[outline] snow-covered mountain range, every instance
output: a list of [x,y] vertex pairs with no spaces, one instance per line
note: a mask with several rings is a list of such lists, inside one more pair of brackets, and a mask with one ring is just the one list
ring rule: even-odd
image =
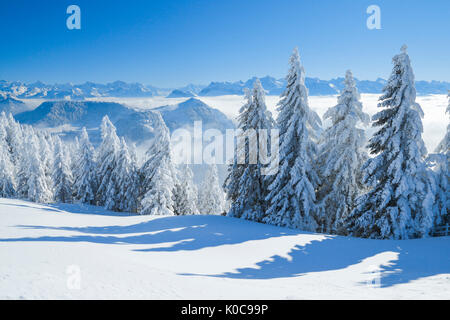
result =
[[[209,85],[199,92],[199,96],[241,95],[243,94],[245,89],[250,89],[253,85],[255,77],[244,82],[243,81],[231,82],[213,82]],[[344,87],[344,78],[339,78],[328,80],[323,80],[316,78],[307,78],[305,80],[306,86],[309,90],[309,94],[314,96],[338,94]],[[430,81],[416,81],[416,89],[419,95],[436,94],[446,94],[450,87],[450,82]],[[283,79],[277,79],[267,76],[260,79],[263,87],[268,95],[280,95],[283,91],[287,82]],[[380,93],[386,82],[384,79],[379,78],[375,81],[355,79],[356,85],[360,93]]]
[[[12,82],[0,80],[0,93],[9,94],[21,99],[33,98],[82,100],[86,98],[103,97],[140,97],[167,96],[172,98],[202,96],[240,95],[244,93],[245,88],[251,88],[255,79],[254,77],[246,81],[226,82],[212,82],[206,86],[190,84],[180,88],[159,88],[149,85],[145,85],[138,83],[128,83],[120,81],[104,84],[89,82],[77,85],[69,83],[65,84],[55,84],[51,85],[40,82],[28,83],[17,81]],[[339,93],[343,86],[343,78],[337,78],[329,80],[323,80],[316,78],[306,78],[306,82],[310,95],[329,95]],[[446,94],[450,87],[450,82],[432,81],[416,81],[416,88],[419,95],[436,94]],[[285,80],[267,76],[260,79],[262,84],[268,95],[280,95],[285,87]],[[374,81],[355,79],[356,85],[361,93],[380,93],[386,80],[380,78]]]
[[100,84],[91,82],[87,82],[77,85],[69,83],[65,84],[55,84],[51,85],[38,82],[28,84],[18,81],[11,82],[0,80],[0,92],[8,93],[19,98],[34,98],[57,99],[80,99],[96,97],[149,97],[157,95],[166,95],[170,90],[159,89],[152,86],[145,86],[139,83],[128,83],[121,81],[117,81],[106,84]]

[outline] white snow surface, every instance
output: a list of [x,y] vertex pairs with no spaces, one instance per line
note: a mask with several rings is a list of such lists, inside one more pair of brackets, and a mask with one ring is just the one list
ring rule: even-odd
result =
[[[43,205],[13,199],[0,199],[0,299],[242,299],[450,299],[450,237],[409,240],[370,240],[310,233],[255,223],[239,219],[219,216],[179,216],[165,217],[133,216],[109,212],[97,207],[65,204]],[[72,287],[73,270],[80,270],[80,288]]]

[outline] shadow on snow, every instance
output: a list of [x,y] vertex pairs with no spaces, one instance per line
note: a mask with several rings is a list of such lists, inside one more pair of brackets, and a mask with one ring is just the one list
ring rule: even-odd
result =
[[[289,259],[275,255],[269,259],[256,263],[256,268],[244,268],[216,275],[194,275],[238,279],[268,279],[299,276],[308,273],[343,269],[359,263],[363,260],[384,252],[394,252],[399,256],[388,265],[381,266],[381,287],[387,287],[421,278],[450,272],[450,237],[412,240],[374,240],[324,235],[317,235],[317,238],[304,245],[296,245],[289,253]],[[46,236],[34,238],[2,238],[0,242],[33,242],[37,241],[56,242],[85,242],[105,244],[118,244],[147,245],[173,242],[172,246],[161,248],[133,249],[142,252],[168,252],[196,250],[209,247],[215,247],[290,235],[314,235],[309,233],[266,225],[256,224],[252,222],[219,216],[180,216],[176,217],[163,217],[127,226],[85,227],[59,227],[22,225],[17,227],[29,229],[58,230],[80,233],[72,236]],[[48,211],[60,211],[62,207],[50,206]],[[75,207],[74,213],[85,213]],[[70,210],[71,206],[63,205],[64,210]]]

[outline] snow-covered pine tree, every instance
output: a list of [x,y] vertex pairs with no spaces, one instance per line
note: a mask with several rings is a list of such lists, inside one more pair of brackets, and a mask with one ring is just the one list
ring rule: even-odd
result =
[[117,201],[115,201],[115,207],[107,209],[118,211],[123,211],[135,213],[138,213],[139,181],[137,170],[136,157],[132,153],[129,148],[124,138],[121,138],[121,148],[116,167],[114,170],[113,175],[117,177],[117,182],[118,190]]
[[130,179],[133,183],[128,190],[129,197],[128,206],[128,211],[134,213],[138,213],[141,208],[141,199],[140,197],[142,192],[141,187],[140,167],[138,159],[137,150],[136,146],[133,142],[129,147],[129,151],[131,160],[131,173]]
[[319,179],[313,164],[317,149],[313,140],[318,138],[314,135],[320,130],[321,121],[317,114],[310,109],[308,103],[308,93],[305,83],[305,73],[300,61],[299,53],[296,47],[290,59],[290,68],[287,77],[287,87],[281,97],[278,107],[279,114],[277,120],[280,137],[280,159],[279,170],[275,176],[268,176],[271,182],[267,199],[270,203],[268,211],[263,221],[270,224],[312,231],[316,230],[317,224],[314,218],[315,205],[315,190],[319,183]]
[[33,202],[44,203],[52,202],[53,196],[51,185],[48,185],[48,181],[45,170],[45,167],[42,160],[39,139],[33,128],[26,128],[24,136],[25,136],[25,140],[21,149],[23,153],[22,160],[22,176],[25,178],[21,181],[26,185],[22,187],[23,193],[22,195]]
[[6,134],[4,138],[6,142],[6,147],[9,153],[9,158],[14,168],[13,174],[15,179],[15,196],[18,197],[26,198],[27,184],[27,178],[25,175],[25,169],[26,163],[25,152],[23,149],[24,139],[24,131],[21,125],[16,122],[11,114],[6,115],[4,112],[0,116],[0,122],[1,122]]
[[[266,153],[270,145],[270,131],[274,126],[274,121],[271,114],[266,108],[264,90],[259,79],[256,79],[251,94],[246,95],[247,101],[241,109],[238,119],[238,126],[241,136],[236,151],[235,162],[237,162],[239,155],[245,156],[245,164],[232,164],[225,184],[225,188],[231,190],[236,188],[237,194],[231,205],[228,215],[234,217],[242,218],[259,222],[261,221],[267,209],[267,202],[265,198],[268,194],[268,181],[265,176],[263,170],[268,167],[258,159],[254,159],[257,163],[250,163],[250,155],[252,151],[257,158],[260,153],[260,143],[264,143],[266,147],[263,152]],[[266,134],[261,136],[260,130],[265,130]],[[264,138],[268,140],[263,142]]]
[[199,190],[198,203],[198,207],[200,214],[207,215],[219,215],[223,214],[225,206],[224,193],[219,183],[217,166],[213,164],[209,165],[204,179]]
[[9,198],[14,197],[16,193],[15,188],[15,168],[13,163],[11,160],[11,156],[8,145],[7,140],[7,135],[6,126],[8,123],[6,120],[6,116],[3,112],[0,116],[0,197]]
[[86,128],[82,129],[81,137],[79,142],[78,155],[74,164],[74,189],[75,199],[83,203],[94,205],[96,204],[96,195],[98,183],[96,172],[96,165],[94,157],[94,149],[90,143],[88,134]]
[[[75,137],[74,141],[70,143],[67,146],[67,150],[74,155],[72,156],[74,157],[70,157],[71,166],[71,170],[74,176],[74,184],[75,182],[75,173],[76,169],[79,164],[78,161],[81,156],[81,147],[80,142],[78,137]],[[74,192],[74,199],[76,195]],[[74,191],[75,193],[75,188]]]
[[[448,124],[446,134],[441,142],[440,142],[435,151],[437,153],[442,153],[448,155],[450,147],[450,124]],[[447,95],[448,101],[448,105],[446,109],[446,112],[449,116],[450,118],[450,90],[448,90],[448,97]]]
[[27,199],[28,197],[28,172],[29,164],[28,153],[31,151],[26,149],[26,142],[30,129],[25,126],[22,126],[15,122],[12,117],[8,118],[7,137],[8,144],[12,161],[14,165],[15,169],[16,181],[16,195],[18,198]]
[[160,114],[158,113],[159,122],[155,127],[156,137],[155,135],[154,142],[147,152],[148,159],[144,164],[141,170],[143,198],[142,200],[140,214],[145,215],[174,215],[173,200],[173,194],[176,182],[176,175],[171,156],[170,141],[169,130],[165,124]]
[[120,149],[120,141],[116,133],[116,129],[107,116],[105,116],[102,121],[101,128],[102,142],[99,147],[97,159],[97,178],[99,182],[99,186],[97,190],[97,195],[96,197],[99,205],[111,208],[116,207],[115,202],[117,201],[118,189],[117,181],[118,177],[112,174],[116,170]]
[[[55,151],[55,145],[54,138],[48,131],[44,130],[40,130],[35,133],[39,142],[39,149],[42,166],[43,167],[46,180],[46,184],[51,187],[53,193],[53,185],[54,187],[53,177],[55,157],[56,152]],[[67,161],[71,161],[68,158]]]
[[54,199],[56,202],[67,203],[71,203],[73,199],[72,194],[73,196],[73,177],[70,166],[70,162],[66,151],[59,137],[56,138],[54,165],[53,173]]
[[52,138],[50,134],[41,130],[36,130],[28,126],[22,126],[14,120],[11,114],[6,115],[3,113],[0,117],[0,122],[3,123],[5,147],[9,155],[9,159],[13,166],[15,185],[15,195],[20,198],[28,199],[32,201],[44,203],[51,202],[53,198],[51,170],[52,163],[48,161],[53,157]]
[[175,186],[174,197],[174,213],[177,215],[194,215],[199,214],[197,206],[198,196],[198,191],[193,181],[193,174],[188,164],[180,165],[180,167],[178,170],[178,181]]
[[331,120],[331,126],[327,128],[322,137],[318,160],[319,175],[321,184],[317,193],[319,230],[329,233],[346,233],[344,229],[345,220],[353,208],[357,197],[365,190],[361,180],[361,168],[368,158],[365,148],[366,140],[364,130],[357,127],[358,123],[368,124],[370,120],[369,115],[363,112],[359,94],[351,71],[347,71],[345,78],[345,87],[338,98],[338,104],[328,109],[322,118]]
[[[230,205],[230,209],[231,211],[232,204],[236,202],[239,197],[240,193],[240,180],[245,170],[245,165],[238,162],[238,158],[239,154],[238,153],[237,146],[235,146],[234,155],[232,163],[228,165],[227,171],[227,175],[223,184],[223,189],[225,190],[226,198],[227,203]],[[252,91],[245,88],[245,97],[246,103],[241,107],[241,111],[252,103]],[[228,216],[235,216],[235,213],[230,213],[228,209]]]
[[6,115],[3,111],[0,117],[6,132],[6,136],[5,137],[9,152],[11,156],[11,160],[16,168],[19,164],[22,153],[21,150],[22,144],[24,140],[23,131],[21,125],[14,120],[12,114]]
[[358,198],[356,207],[349,216],[349,227],[353,235],[364,237],[388,239],[405,239],[425,236],[431,231],[433,220],[431,184],[424,162],[426,151],[422,137],[422,122],[423,112],[420,106],[416,102],[416,93],[413,72],[405,46],[403,46],[400,53],[393,58],[394,69],[385,87],[378,106],[384,109],[372,117],[374,127],[381,127],[369,141],[370,152],[375,156],[369,159],[363,166],[363,180],[371,189],[368,193]]
[[[449,168],[450,164],[450,124],[448,124],[446,134],[437,147],[434,154],[430,154],[427,160],[430,165],[434,169],[433,173],[435,180],[435,226],[450,224],[450,215],[449,211],[450,205],[450,192],[448,187],[450,184]],[[446,112],[450,117],[450,89],[448,95],[448,104]]]

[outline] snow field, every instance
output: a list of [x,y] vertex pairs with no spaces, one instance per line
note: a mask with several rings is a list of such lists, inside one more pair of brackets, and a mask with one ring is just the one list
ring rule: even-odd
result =
[[[30,202],[0,198],[0,299],[266,299],[450,299],[450,237],[398,241],[358,239],[310,233],[249,222],[244,220],[217,216],[189,216],[167,217],[131,216],[109,212],[97,207],[74,205],[40,205]],[[76,273],[69,266],[79,267],[80,289],[69,287]]]

